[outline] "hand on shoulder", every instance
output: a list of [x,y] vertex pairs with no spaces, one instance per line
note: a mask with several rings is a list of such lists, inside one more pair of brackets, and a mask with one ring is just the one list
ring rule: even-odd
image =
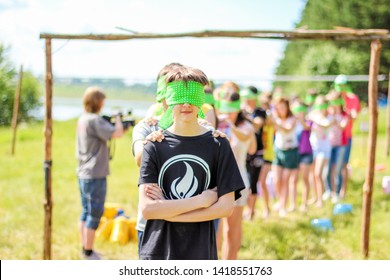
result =
[[159,129],[161,130],[155,131],[153,132],[146,137],[143,143],[145,144],[150,141],[153,142],[162,142],[162,140],[164,140],[165,136],[164,138],[163,130]]

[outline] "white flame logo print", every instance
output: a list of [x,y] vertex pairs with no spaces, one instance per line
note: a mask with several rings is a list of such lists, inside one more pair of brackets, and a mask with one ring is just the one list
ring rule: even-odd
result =
[[[188,154],[184,154],[175,156],[166,161],[161,168],[158,180],[158,184],[163,191],[165,197],[169,199],[182,199],[192,197],[198,191],[199,182],[197,178],[194,173],[194,170],[188,162],[192,162],[198,164],[205,172],[205,178],[204,183],[203,190],[207,189],[210,182],[210,173],[208,164],[202,159],[196,156]],[[164,187],[164,174],[171,166],[177,162],[184,163],[186,170],[185,174],[173,180],[170,186],[169,185]],[[168,194],[164,191],[169,191],[169,196]]]
[[[183,178],[179,177],[174,180],[171,185],[171,191],[173,195],[177,198],[181,199],[185,198],[192,197],[196,191],[198,187],[198,181],[196,177],[194,177],[194,173],[193,170],[190,165],[186,162],[184,162],[184,163],[186,167],[186,172]],[[180,180],[179,184],[177,182]]]

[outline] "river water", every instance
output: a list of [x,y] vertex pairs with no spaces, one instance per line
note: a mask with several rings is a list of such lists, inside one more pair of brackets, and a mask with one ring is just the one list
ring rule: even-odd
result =
[[[77,98],[73,98],[53,97],[52,116],[54,120],[63,121],[79,117],[83,111],[83,107],[82,100]],[[148,101],[140,101],[118,100],[109,100],[107,99],[104,107],[102,113],[109,115],[114,113],[119,110],[123,112],[126,111],[132,111],[133,116],[137,118],[142,118],[145,116],[148,109],[153,103]],[[34,113],[34,116],[39,119],[43,119],[44,115],[44,105],[42,105],[37,112]]]

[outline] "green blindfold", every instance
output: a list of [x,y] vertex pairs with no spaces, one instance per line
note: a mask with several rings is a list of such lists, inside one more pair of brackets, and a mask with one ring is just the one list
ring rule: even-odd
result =
[[215,103],[215,100],[213,94],[205,94],[205,103],[212,105],[216,104]]
[[340,99],[332,100],[331,99],[330,104],[336,106],[343,106],[344,104],[344,100],[342,98],[338,98]]
[[315,104],[317,105],[313,105],[312,108],[313,110],[317,110],[319,111],[323,110],[327,110],[329,106],[328,104]]
[[307,111],[307,107],[302,105],[297,105],[299,106],[295,106],[292,108],[292,112],[295,114],[303,112],[306,113]]
[[173,108],[175,105],[188,103],[195,106],[199,108],[199,112],[198,114],[200,118],[205,118],[201,108],[205,101],[204,86],[198,82],[192,81],[186,81],[188,82],[180,81],[176,81],[167,84],[165,97],[168,108],[163,115],[159,122],[159,126],[165,130],[173,124]]
[[257,99],[257,95],[249,89],[246,88],[241,91],[240,90],[240,95],[241,97],[246,99],[249,100],[255,100]]
[[236,112],[240,111],[240,104],[241,106],[240,100],[234,101],[232,101],[220,100],[218,104],[218,108],[221,113],[227,113]]
[[335,83],[334,88],[337,92],[352,92],[351,86],[347,84],[336,84]]
[[305,96],[305,103],[307,104],[311,104],[315,101],[316,95],[311,95],[309,94]]
[[158,79],[157,88],[157,93],[156,100],[157,102],[161,102],[165,97],[166,93],[166,86],[165,81],[166,75],[162,76]]

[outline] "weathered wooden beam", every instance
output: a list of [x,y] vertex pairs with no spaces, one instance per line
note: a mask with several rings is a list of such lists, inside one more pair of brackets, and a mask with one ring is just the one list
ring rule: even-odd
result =
[[44,207],[44,236],[43,257],[46,261],[51,259],[51,243],[52,221],[52,151],[52,87],[53,83],[52,70],[52,56],[51,39],[47,37],[46,42],[46,74],[45,81],[46,85],[45,98],[45,105],[44,128],[44,181],[45,194]]
[[40,38],[63,39],[67,39],[72,40],[76,39],[97,40],[120,40],[143,39],[153,39],[176,38],[190,37],[201,38],[221,37],[230,38],[251,38],[276,39],[293,40],[304,39],[308,40],[312,39],[319,40],[373,40],[377,39],[386,40],[390,40],[389,30],[383,29],[361,29],[341,30],[337,29],[333,30],[312,30],[298,29],[293,31],[269,30],[252,30],[230,31],[208,30],[195,32],[173,33],[160,34],[156,33],[115,34],[65,34],[43,33],[40,34]]
[[15,153],[16,136],[17,132],[18,118],[19,108],[20,98],[22,90],[23,72],[23,67],[21,64],[19,72],[19,80],[16,89],[14,101],[13,112],[12,120],[11,124],[13,131],[12,143],[11,150],[11,155],[14,155]]
[[368,165],[366,170],[365,181],[363,187],[362,223],[361,234],[361,251],[364,257],[368,258],[369,250],[369,240],[370,230],[371,210],[372,198],[375,170],[376,144],[377,140],[378,104],[377,105],[378,90],[378,80],[377,80],[380,62],[381,43],[378,39],[371,43],[371,54],[369,74],[370,76],[368,87],[368,97],[369,113],[370,117],[369,122],[368,148],[367,157],[367,161]]

